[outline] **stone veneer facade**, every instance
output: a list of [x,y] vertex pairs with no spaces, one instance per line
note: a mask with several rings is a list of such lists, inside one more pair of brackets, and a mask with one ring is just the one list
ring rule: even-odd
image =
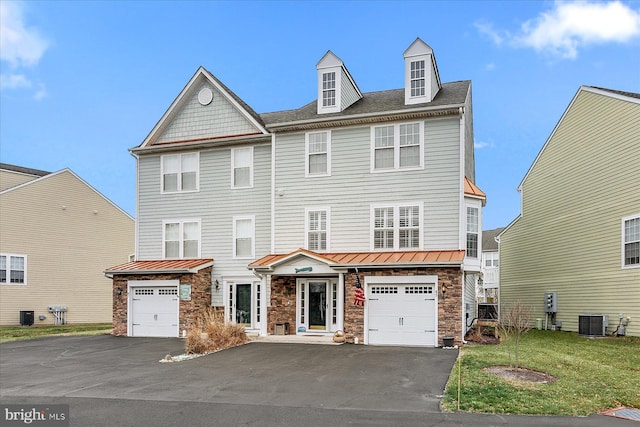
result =
[[113,330],[112,334],[116,336],[127,336],[128,290],[128,280],[142,281],[147,280],[178,280],[180,285],[191,285],[191,301],[179,301],[179,330],[189,330],[196,322],[199,315],[211,306],[211,277],[212,267],[207,267],[196,273],[164,274],[117,275],[113,277]]
[[[459,267],[441,268],[410,268],[363,270],[359,270],[360,282],[364,286],[364,276],[415,276],[438,275],[438,346],[443,344],[442,338],[446,336],[454,337],[454,343],[460,345],[462,341],[462,333],[463,273]],[[268,334],[274,333],[276,323],[289,323],[289,334],[296,334],[296,276],[271,276],[271,295],[268,310]],[[364,306],[357,306],[353,304],[356,285],[356,270],[350,269],[345,275],[344,331],[348,342],[353,342],[357,336],[359,343],[364,343]],[[443,296],[443,286],[445,291]]]

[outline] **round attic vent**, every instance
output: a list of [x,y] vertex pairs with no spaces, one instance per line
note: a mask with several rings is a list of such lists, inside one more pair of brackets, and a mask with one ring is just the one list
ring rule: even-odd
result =
[[213,98],[213,93],[211,89],[209,88],[204,88],[199,91],[198,96],[198,100],[200,104],[204,106],[209,104],[212,102]]

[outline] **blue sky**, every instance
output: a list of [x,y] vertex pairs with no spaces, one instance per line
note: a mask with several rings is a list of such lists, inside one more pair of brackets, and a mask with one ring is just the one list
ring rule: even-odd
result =
[[135,163],[127,149],[139,145],[201,64],[259,113],[302,107],[316,98],[316,63],[329,48],[342,59],[363,92],[401,88],[403,84],[403,52],[418,36],[434,49],[442,81],[472,80],[473,88],[476,167],[476,183],[489,195],[484,214],[484,229],[508,225],[520,212],[520,197],[516,188],[579,87],[584,84],[640,93],[640,2],[463,1],[429,2],[403,1],[311,2],[34,1],[24,2],[0,0],[1,33],[0,38],[0,161],[54,172],[67,167],[129,213],[135,216]]

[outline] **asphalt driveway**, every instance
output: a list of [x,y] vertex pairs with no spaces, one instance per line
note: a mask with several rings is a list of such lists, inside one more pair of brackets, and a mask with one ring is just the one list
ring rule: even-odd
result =
[[304,344],[253,343],[187,361],[168,363],[158,363],[167,354],[177,355],[183,353],[183,341],[176,339],[138,338],[96,336],[92,337],[59,337],[0,344],[0,398],[50,397],[199,402],[317,408],[415,412],[438,412],[440,399],[458,351],[433,348],[380,347],[351,345],[331,346]]

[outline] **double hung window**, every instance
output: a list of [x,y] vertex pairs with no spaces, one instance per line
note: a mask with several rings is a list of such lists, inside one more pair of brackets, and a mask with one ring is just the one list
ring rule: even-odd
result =
[[323,107],[330,107],[335,106],[336,102],[336,73],[334,72],[322,73],[322,103]]
[[404,169],[415,169],[423,167],[424,139],[424,124],[421,122],[379,126],[373,127],[371,132],[372,146],[372,171],[388,171]]
[[233,250],[234,258],[245,259],[249,259],[254,258],[255,248],[255,216],[238,216],[233,218]]
[[306,228],[306,248],[312,251],[325,251],[329,250],[328,241],[329,228],[328,209],[307,209]]
[[164,243],[163,247],[165,259],[194,259],[200,257],[200,220],[169,220],[163,222],[163,239]]
[[167,193],[193,191],[198,191],[199,169],[199,153],[189,153],[170,155],[165,155],[161,157],[162,179],[162,192]]
[[232,166],[232,188],[248,188],[253,186],[253,147],[249,147],[245,148],[237,148],[231,150]]
[[629,217],[623,219],[623,267],[640,267],[640,215]]
[[467,207],[466,222],[467,223],[466,227],[467,231],[466,238],[466,256],[472,258],[478,258],[478,245],[479,223],[479,219],[478,215],[479,209],[474,207]]
[[0,285],[14,284],[15,285],[26,285],[26,255],[0,254]]
[[372,250],[396,250],[419,249],[422,247],[422,210],[419,204],[385,206],[376,206],[372,207]]
[[330,131],[326,132],[321,132],[307,133],[305,137],[306,141],[306,165],[305,176],[323,176],[330,175],[330,156],[331,150]]
[[411,96],[414,97],[425,96],[425,60],[420,60],[418,61],[412,61],[410,64],[410,72],[411,92]]

